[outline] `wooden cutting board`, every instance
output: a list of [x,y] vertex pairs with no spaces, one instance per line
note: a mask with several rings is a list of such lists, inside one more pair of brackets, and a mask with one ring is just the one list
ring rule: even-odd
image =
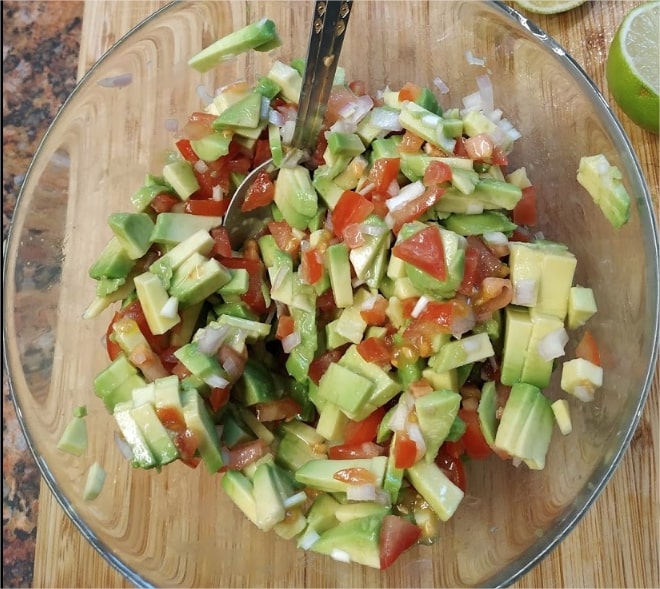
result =
[[[652,390],[636,434],[618,469],[602,494],[576,528],[544,561],[517,583],[515,587],[595,587],[612,586],[659,587],[660,583],[658,559],[660,504],[657,463],[660,450],[660,372],[657,368]],[[33,587],[127,587],[131,586],[90,546],[64,513],[43,482],[40,499]],[[588,6],[559,15],[546,17],[530,15],[532,19],[560,43],[586,71],[609,99],[604,73],[607,49],[616,29],[626,12],[640,2],[596,1]],[[83,21],[78,75],[82,76],[105,51],[134,25],[166,3],[158,0],[104,1],[86,1]],[[658,209],[659,166],[658,137],[638,129],[615,107],[637,153],[653,195],[656,213]]]

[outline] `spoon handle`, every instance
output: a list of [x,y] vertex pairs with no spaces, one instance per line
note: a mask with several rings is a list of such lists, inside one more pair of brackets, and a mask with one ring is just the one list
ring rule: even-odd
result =
[[307,60],[292,145],[303,150],[312,149],[316,144],[321,127],[338,62],[345,31],[351,11],[352,0],[317,0],[315,4],[313,22],[310,35]]

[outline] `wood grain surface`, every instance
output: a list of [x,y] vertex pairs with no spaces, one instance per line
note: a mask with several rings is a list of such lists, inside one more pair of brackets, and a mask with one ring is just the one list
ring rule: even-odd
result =
[[[660,415],[660,371],[656,368],[652,390],[634,438],[621,463],[603,492],[590,510],[568,537],[543,561],[517,583],[515,587],[659,587],[660,583],[658,548],[660,537],[658,529],[660,518],[658,466]],[[90,546],[64,513],[46,486],[42,482],[33,586],[38,587],[125,587],[131,586]],[[577,61],[611,102],[605,78],[605,61],[607,49],[622,18],[638,2],[596,1],[585,7],[555,16],[528,15],[531,19],[559,42]],[[133,26],[166,3],[157,0],[111,1],[86,1],[83,23],[78,76],[83,75],[104,52]],[[643,131],[630,122],[615,105],[615,109],[636,151],[652,193],[656,215],[658,210],[659,162],[658,136]]]

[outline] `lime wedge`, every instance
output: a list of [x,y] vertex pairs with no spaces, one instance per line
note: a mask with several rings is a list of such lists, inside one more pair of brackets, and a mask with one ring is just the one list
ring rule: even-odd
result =
[[641,127],[657,134],[659,129],[660,104],[659,100],[660,88],[660,1],[654,0],[640,5],[629,12],[625,17],[616,33],[608,54],[606,69],[606,77],[609,89],[616,102],[628,117]]
[[567,11],[577,7],[584,3],[586,0],[515,0],[517,4],[530,12],[541,14],[555,14]]

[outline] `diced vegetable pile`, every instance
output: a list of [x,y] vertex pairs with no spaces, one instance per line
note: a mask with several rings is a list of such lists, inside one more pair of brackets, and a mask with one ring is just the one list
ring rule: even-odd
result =
[[[561,389],[586,402],[603,382],[598,346],[584,325],[597,309],[592,290],[573,283],[577,260],[567,247],[536,234],[536,191],[524,168],[509,170],[508,157],[520,134],[493,105],[488,78],[481,75],[477,91],[456,108],[441,109],[438,88],[409,83],[400,88],[371,89],[361,81],[348,81],[339,67],[317,149],[310,155],[290,148],[304,64],[278,62],[253,86],[240,82],[222,89],[208,106],[190,115],[163,170],[148,177],[131,198],[134,211],[109,216],[113,237],[90,270],[98,294],[85,313],[90,318],[119,302],[105,335],[110,363],[95,377],[94,390],[116,420],[127,456],[136,468],[159,468],[176,460],[220,474],[225,492],[256,526],[335,559],[385,569],[413,544],[434,542],[444,522],[458,510],[467,487],[464,460],[502,460],[542,470],[556,424],[564,435],[572,431],[567,399],[552,400],[544,391],[571,335],[580,340],[574,357],[561,365]],[[271,157],[280,171],[275,178],[262,172],[247,197],[243,211],[267,206],[273,216],[262,233],[233,250],[222,220],[234,190],[249,171]],[[263,49],[275,46],[266,34],[255,41]],[[205,70],[215,65],[207,53],[202,61]]]

